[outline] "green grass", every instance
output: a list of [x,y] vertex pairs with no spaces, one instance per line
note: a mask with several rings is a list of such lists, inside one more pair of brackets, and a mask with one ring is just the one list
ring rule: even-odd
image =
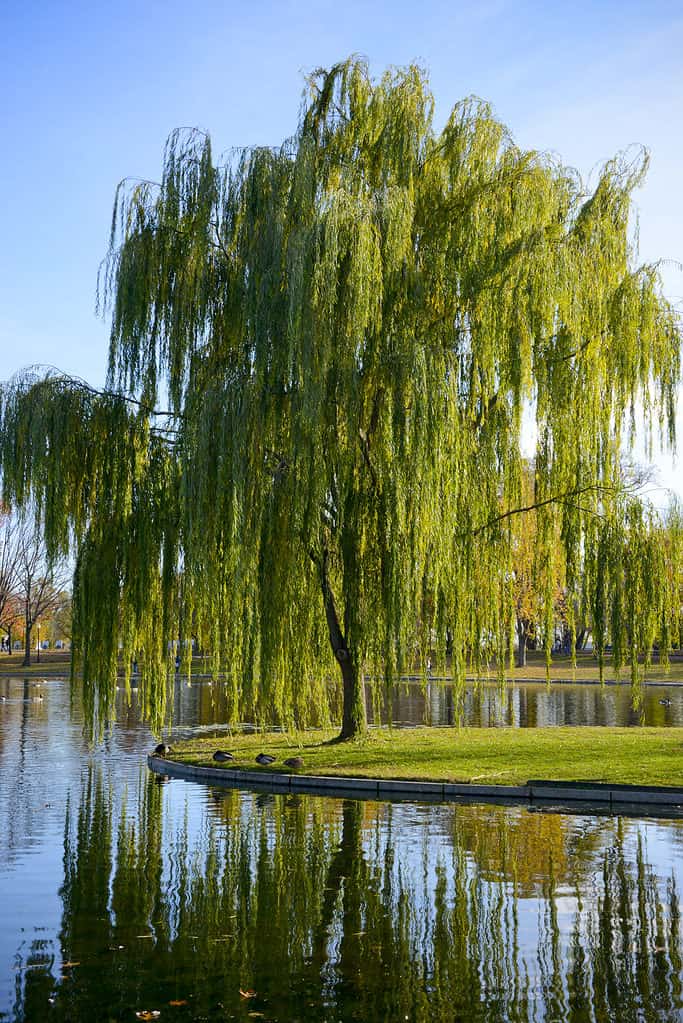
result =
[[[578,681],[599,682],[599,674],[597,662],[592,653],[579,653],[576,658],[576,663],[573,667],[569,656],[558,654],[554,656],[550,671],[550,680],[565,682]],[[531,651],[528,655],[528,664],[522,668],[510,668],[506,666],[505,675],[509,682],[525,680],[546,681],[545,654],[541,651]],[[647,670],[645,678],[650,682],[683,682],[683,655],[678,651],[671,656],[668,668],[654,662]],[[207,675],[211,674],[210,659],[197,656],[193,658],[191,671],[193,676]],[[616,678],[610,655],[605,657],[605,679],[612,682]],[[497,680],[497,671],[495,665],[491,665],[490,670],[483,670],[479,678]],[[630,682],[630,669],[627,664],[621,669],[620,680],[626,683]],[[450,676],[450,669],[446,667],[445,677]]]
[[[599,674],[597,662],[593,654],[579,652],[576,657],[576,665],[572,666],[570,656],[554,655],[550,671],[551,680],[564,682],[599,681]],[[668,668],[654,662],[645,672],[645,680],[649,682],[683,682],[683,656],[678,651],[670,657]],[[523,668],[506,669],[505,675],[510,681],[531,679],[541,681],[546,681],[545,653],[533,651],[528,654],[528,664]],[[615,680],[616,676],[612,664],[611,656],[605,656],[605,680]],[[620,681],[630,682],[630,667],[626,665],[621,668]],[[497,678],[495,667],[487,673],[483,672],[482,677]]]
[[14,651],[10,654],[0,652],[0,676],[23,677],[41,677],[70,676],[70,651],[41,651],[39,663],[36,659],[37,655],[33,650],[31,657],[32,663],[28,668],[22,666],[24,651]]
[[305,767],[297,773],[342,776],[444,781],[512,785],[533,779],[676,786],[683,785],[683,729],[668,728],[611,728],[597,727],[525,729],[464,728],[372,729],[367,739],[358,742],[330,743],[334,733],[317,731],[288,736],[282,734],[248,735],[237,733],[230,738],[193,740],[174,745],[173,761],[216,767],[211,755],[217,748],[232,751],[236,759],[227,768],[257,769],[253,759],[259,751],[270,752],[278,758],[273,767],[259,770],[276,770],[285,758],[295,755],[303,757]]
[[[0,654],[0,675],[24,676],[47,675],[68,675],[70,670],[70,653],[66,651],[41,651],[40,664],[35,663],[35,651],[32,656],[33,664],[27,669],[22,667],[23,651],[10,654]],[[597,663],[591,653],[578,653],[575,668],[571,664],[569,656],[555,655],[550,671],[551,680],[557,682],[599,682]],[[533,651],[528,654],[528,663],[524,668],[506,669],[505,674],[509,682],[530,680],[546,682],[545,654]],[[655,662],[647,671],[646,680],[650,682],[683,682],[683,656],[678,652],[672,656],[668,670]],[[192,661],[191,671],[193,676],[211,675],[210,658],[195,656]],[[606,657],[605,678],[610,681],[616,679],[610,657]],[[481,674],[482,679],[498,680],[496,670],[493,665],[490,670]],[[621,681],[628,683],[630,679],[630,670],[626,666],[621,673]]]

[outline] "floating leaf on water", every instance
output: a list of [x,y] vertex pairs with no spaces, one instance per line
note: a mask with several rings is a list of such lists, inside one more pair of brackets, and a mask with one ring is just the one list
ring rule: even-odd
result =
[[183,999],[177,999],[169,1001],[169,1005],[175,1007],[183,1006],[188,1004],[187,1000]]
[[64,962],[62,967],[63,969],[73,967],[80,965],[80,961],[66,961],[68,962]]
[[264,1014],[260,1012],[254,1011],[250,1011],[248,1014],[249,1017],[256,1018],[265,1018]]
[[252,998],[256,996],[256,991],[252,989],[242,990],[244,989],[239,989],[240,996],[243,998],[248,999]]
[[159,1018],[161,1014],[159,1010],[141,1010],[136,1012],[136,1017],[141,1020],[146,1021],[153,1020]]

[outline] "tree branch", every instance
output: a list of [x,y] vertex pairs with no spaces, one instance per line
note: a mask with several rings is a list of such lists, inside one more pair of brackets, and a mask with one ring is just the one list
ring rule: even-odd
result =
[[[33,386],[37,387],[62,382],[69,384],[96,396],[114,398],[138,407],[144,412],[153,417],[183,419],[183,414],[174,410],[155,409],[140,400],[121,392],[108,389],[98,389],[82,378],[70,374],[66,374],[57,367],[47,364],[35,364],[29,369],[52,371],[57,375],[44,378],[35,382]],[[166,432],[175,432],[171,429]]]
[[[472,530],[460,534],[460,538],[479,535],[503,521],[515,515],[522,514],[556,503],[571,504],[570,499],[587,493],[594,492],[614,493],[619,488],[596,484],[588,486],[561,494],[552,496],[543,500],[511,509],[491,518],[486,522]],[[572,505],[581,510],[588,511],[579,505]]]
[[210,225],[215,230],[216,240],[215,246],[218,247],[225,257],[226,261],[231,262],[231,257],[229,252],[226,248],[220,237],[219,230],[219,226],[217,221],[210,221]]

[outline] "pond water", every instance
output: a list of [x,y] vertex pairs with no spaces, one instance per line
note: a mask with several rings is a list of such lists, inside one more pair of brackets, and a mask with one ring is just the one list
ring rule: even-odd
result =
[[[683,940],[680,898],[683,882],[683,821],[475,804],[391,803],[266,794],[215,788],[176,780],[160,783],[143,762],[153,740],[131,706],[99,747],[88,749],[77,705],[70,714],[68,683],[55,680],[37,683],[2,679],[0,709],[0,1021],[136,1021],[145,1010],[163,1021],[238,1020],[321,1021],[683,1020]],[[192,686],[191,694],[177,693],[181,730],[196,722],[208,730],[221,717],[202,687]]]
[[[475,727],[531,727],[596,725],[601,726],[683,726],[683,684],[643,686],[641,708],[634,710],[630,684],[586,684],[559,683],[548,686],[544,683],[522,683],[500,688],[495,682],[466,686],[462,704],[462,724]],[[415,684],[398,686],[381,700],[379,717],[384,724],[389,720],[401,725],[426,723],[435,726],[456,724],[457,703],[452,686],[433,681],[425,685]]]

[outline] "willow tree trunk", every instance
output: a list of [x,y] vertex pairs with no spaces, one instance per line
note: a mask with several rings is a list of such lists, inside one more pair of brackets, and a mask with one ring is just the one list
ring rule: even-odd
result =
[[339,655],[337,654],[343,681],[343,704],[342,725],[339,737],[340,740],[351,739],[364,735],[367,730],[367,717],[365,700],[364,683],[347,650],[348,660],[339,660]]
[[349,647],[340,622],[328,574],[328,553],[324,551],[318,563],[319,568],[322,593],[331,647],[341,671],[343,687],[343,700],[342,723],[339,740],[354,739],[367,733],[367,718],[363,680],[357,663]]

